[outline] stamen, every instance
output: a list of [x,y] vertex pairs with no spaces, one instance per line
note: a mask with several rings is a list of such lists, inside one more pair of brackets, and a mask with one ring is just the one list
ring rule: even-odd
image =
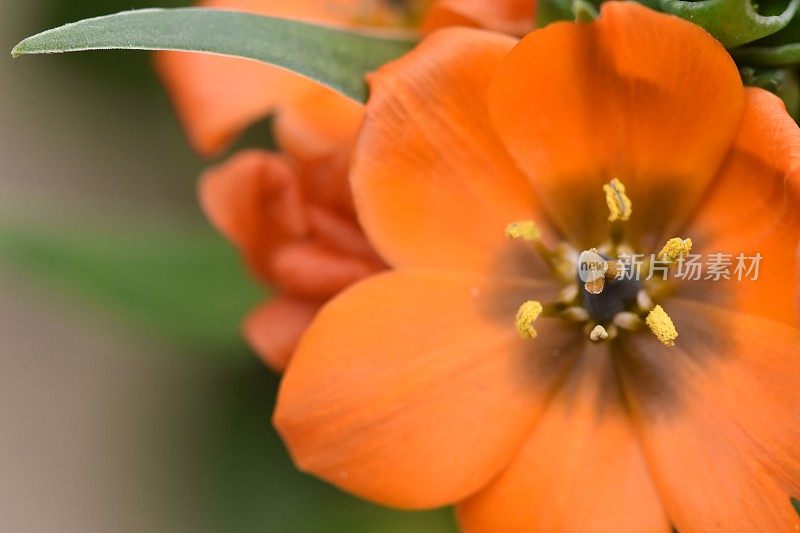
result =
[[544,260],[555,274],[563,281],[570,281],[574,276],[575,265],[569,252],[564,246],[560,246],[552,251],[545,246],[541,241],[541,230],[535,222],[531,221],[517,221],[508,225],[505,230],[506,237],[510,239],[517,239],[531,243],[536,251]]
[[564,310],[562,314],[563,317],[569,320],[577,322],[584,322],[590,319],[588,312],[583,307],[575,306],[571,306]]
[[610,212],[608,220],[613,222],[617,220],[628,221],[632,213],[632,202],[625,192],[625,187],[620,180],[615,178],[603,186],[606,198],[606,202]]
[[570,284],[562,289],[559,294],[559,300],[565,303],[569,303],[574,301],[578,298],[579,294],[579,288],[577,284]]
[[532,301],[527,301],[520,306],[516,316],[515,323],[517,330],[523,339],[531,339],[536,337],[538,333],[534,328],[533,324],[542,312],[543,308],[540,302],[531,300]]
[[598,295],[602,293],[604,289],[605,285],[605,277],[600,277],[594,280],[585,282],[584,287],[587,292],[594,295]]
[[601,340],[608,339],[609,335],[605,328],[601,325],[597,325],[590,333],[589,337],[593,342],[597,342]]
[[658,254],[658,259],[672,263],[678,261],[682,256],[685,257],[691,250],[693,244],[691,238],[683,239],[677,237],[668,240],[667,242]]
[[538,226],[532,221],[518,221],[520,222],[515,222],[508,225],[505,232],[507,237],[511,239],[520,239],[529,242],[538,242],[541,237],[541,232]]
[[649,312],[653,308],[654,304],[653,300],[648,293],[644,290],[640,290],[636,296],[636,302],[639,309],[643,312]]
[[613,323],[623,330],[633,331],[638,330],[642,323],[640,316],[631,312],[624,311],[615,315],[613,319]]
[[619,277],[623,269],[622,263],[618,260],[612,260],[607,261],[607,269],[605,273],[605,277],[609,279],[613,279]]
[[674,342],[678,335],[677,331],[672,320],[660,305],[656,305],[647,316],[645,320],[647,325],[662,344],[666,346],[674,346]]
[[578,261],[581,281],[584,281],[584,287],[587,292],[591,294],[597,295],[603,292],[605,285],[605,278],[609,268],[609,262],[604,257],[600,255],[597,249],[592,248],[581,253]]

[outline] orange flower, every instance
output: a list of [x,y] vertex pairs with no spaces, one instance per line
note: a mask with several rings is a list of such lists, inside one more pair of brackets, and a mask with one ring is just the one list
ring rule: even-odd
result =
[[[310,81],[283,70],[236,58],[174,52],[156,53],[156,65],[172,96],[174,105],[194,148],[202,154],[213,155],[219,152],[240,132],[250,124],[268,115],[276,106],[290,103],[298,97],[306,98],[326,91]],[[207,0],[199,3],[202,7],[240,10],[254,13],[351,27],[364,25],[390,27],[422,26],[426,31],[448,25],[474,25],[521,35],[532,27],[535,0],[409,0],[399,2],[395,0]]]
[[347,176],[350,152],[363,114],[363,107],[326,91],[318,98],[281,111],[276,118],[275,133],[284,153],[278,154],[261,150],[242,151],[223,164],[206,172],[201,179],[199,188],[201,203],[209,219],[241,252],[252,273],[275,290],[276,296],[272,300],[253,311],[245,321],[244,332],[249,344],[276,371],[282,370],[301,334],[322,303],[352,283],[385,267],[365,238],[355,217]]
[[[557,23],[517,41],[509,37],[470,29],[450,29],[432,34],[411,54],[381,69],[371,79],[372,95],[355,160],[353,187],[360,219],[370,239],[394,270],[359,282],[325,306],[304,335],[283,379],[274,421],[299,467],[363,498],[407,509],[455,504],[464,531],[670,531],[790,531],[800,526],[789,497],[800,495],[800,353],[796,311],[800,133],[775,96],[758,89],[743,89],[736,67],[722,47],[699,27],[633,3],[609,2],[598,20],[587,24]],[[697,252],[760,252],[764,257],[758,281],[653,282],[609,279],[596,295],[577,283],[574,255],[593,246],[613,259],[616,252],[658,253],[665,264],[689,248],[689,240],[669,240],[678,233],[691,237]]]

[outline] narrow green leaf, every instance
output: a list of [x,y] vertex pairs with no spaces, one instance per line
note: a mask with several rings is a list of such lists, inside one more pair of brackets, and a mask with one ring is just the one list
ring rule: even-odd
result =
[[167,50],[209,53],[240,57],[271,64],[297,73],[328,86],[357,101],[365,102],[368,92],[363,76],[381,65],[404,54],[415,44],[413,40],[382,36],[376,33],[353,32],[289,20],[246,13],[197,8],[135,10],[81,21],[46,31],[23,40],[12,51],[12,56],[106,49]]
[[241,320],[250,309],[267,298],[265,291],[249,280],[235,251],[211,230],[189,231],[166,228],[138,231],[119,229],[58,231],[23,227],[0,229],[0,265],[22,272],[34,283],[73,302],[76,307],[89,305],[108,311],[142,331],[210,356],[247,354],[239,333]]
[[703,27],[725,46],[731,48],[745,44],[775,33],[787,26],[797,10],[800,0],[790,0],[776,15],[763,15],[757,12],[751,0],[705,0],[699,1],[677,0],[660,0],[660,5],[663,11],[679,16]]

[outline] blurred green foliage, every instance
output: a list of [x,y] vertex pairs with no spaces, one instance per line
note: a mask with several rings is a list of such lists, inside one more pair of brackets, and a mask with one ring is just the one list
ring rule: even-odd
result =
[[[176,128],[170,146],[157,154],[142,153],[142,157],[157,158],[180,157],[179,163],[154,164],[147,168],[164,169],[163,175],[145,175],[141,179],[174,181],[174,190],[184,192],[181,198],[145,209],[162,209],[150,219],[133,222],[124,205],[122,218],[98,217],[97,212],[116,208],[94,190],[81,201],[82,213],[44,214],[36,201],[27,208],[35,225],[4,215],[0,229],[0,268],[20,273],[68,313],[101,317],[107,312],[112,319],[146,337],[165,340],[170,348],[142,355],[153,358],[176,354],[187,357],[161,363],[166,368],[212,367],[213,378],[196,377],[189,370],[180,371],[198,392],[187,407],[184,399],[161,406],[157,418],[167,421],[151,436],[159,445],[148,453],[144,467],[148,474],[146,502],[152,500],[163,520],[176,526],[170,530],[302,533],[330,532],[355,533],[448,533],[456,531],[451,509],[414,513],[389,510],[359,500],[296,470],[269,421],[280,377],[269,372],[240,339],[239,325],[246,312],[269,295],[248,276],[235,250],[200,217],[194,200],[197,165],[179,151],[186,144]],[[68,54],[42,68],[71,72],[67,80],[108,94],[123,95],[127,105],[174,124],[174,118],[166,116],[165,95],[153,71],[150,53],[108,52],[93,54]],[[40,0],[34,9],[36,15],[13,29],[15,39],[68,22],[134,8],[188,6],[193,2],[170,0],[86,0]],[[228,152],[244,146],[273,147],[269,120],[253,126]],[[122,115],[107,107],[103,118],[119,136],[113,140],[141,152]],[[80,115],[74,114],[68,131],[81,131]],[[104,158],[101,147],[93,157]],[[124,502],[121,506],[136,506],[137,502]],[[120,178],[111,174],[107,179],[111,182]],[[181,220],[179,227],[167,221]]]
[[247,278],[235,251],[210,229],[203,228],[192,232],[166,229],[152,230],[91,229],[64,231],[18,226],[0,229],[0,260],[55,290],[96,304],[138,325],[151,334],[178,343],[195,353],[210,354],[237,354],[243,352],[239,332],[239,321],[250,308],[268,295]]

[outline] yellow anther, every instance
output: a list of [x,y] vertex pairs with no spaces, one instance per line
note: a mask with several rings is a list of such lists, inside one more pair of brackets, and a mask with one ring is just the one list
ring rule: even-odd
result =
[[608,339],[609,335],[605,328],[601,325],[596,325],[592,330],[589,336],[591,341],[597,342],[601,340]]
[[607,203],[610,213],[608,218],[609,222],[619,220],[628,221],[632,213],[632,202],[625,192],[625,187],[620,180],[615,178],[603,186]]
[[662,344],[666,346],[674,346],[675,340],[679,335],[670,317],[660,305],[656,305],[647,316],[645,320],[646,324]]
[[531,339],[537,337],[537,331],[534,329],[533,324],[542,312],[543,308],[540,302],[531,300],[532,301],[527,301],[520,306],[516,316],[515,323],[516,327],[522,338],[527,339]]
[[541,232],[538,226],[533,221],[518,221],[520,222],[515,222],[508,225],[505,232],[507,237],[511,239],[519,239],[530,242],[538,242],[541,237]]
[[683,239],[677,237],[668,240],[667,242],[658,254],[658,258],[663,261],[667,261],[671,263],[678,261],[680,257],[688,255],[692,248],[693,244],[691,238]]

